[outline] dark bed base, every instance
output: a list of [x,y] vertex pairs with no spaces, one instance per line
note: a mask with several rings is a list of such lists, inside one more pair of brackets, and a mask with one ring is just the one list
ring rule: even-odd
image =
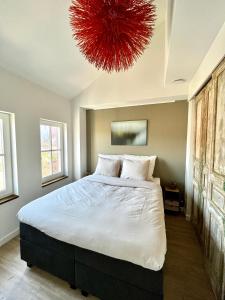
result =
[[26,261],[28,266],[34,265],[68,282],[72,288],[78,287],[82,290],[83,296],[89,293],[94,295],[102,300],[163,300],[163,275],[162,270],[156,272],[151,270],[146,269],[128,262],[116,259],[63,242],[50,237],[36,229],[21,222],[20,227],[20,236],[21,258]]

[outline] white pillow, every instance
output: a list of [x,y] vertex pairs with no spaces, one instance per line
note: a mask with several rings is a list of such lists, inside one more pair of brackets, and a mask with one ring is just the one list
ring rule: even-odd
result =
[[99,157],[110,159],[117,160],[122,160],[123,159],[123,155],[119,155],[107,154],[98,154],[98,158]]
[[149,160],[134,160],[124,159],[123,161],[123,165],[121,174],[121,178],[127,179],[142,180],[147,180],[148,173],[149,167]]
[[155,167],[155,163],[157,156],[143,156],[129,155],[125,154],[122,156],[126,159],[135,160],[147,161],[145,160],[149,161],[149,168],[147,178],[147,180],[152,180],[153,176],[154,169]]
[[120,160],[116,160],[104,158],[99,156],[98,159],[98,161],[96,169],[94,173],[94,175],[101,175],[114,177],[118,177],[119,172],[120,168]]

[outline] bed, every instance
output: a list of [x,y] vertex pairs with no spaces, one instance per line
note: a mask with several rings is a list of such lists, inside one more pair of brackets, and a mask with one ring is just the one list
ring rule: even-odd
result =
[[92,175],[86,177],[55,191],[28,204],[19,211],[18,216],[20,223],[20,230],[21,258],[27,262],[28,266],[35,265],[67,281],[73,288],[79,287],[84,295],[92,294],[103,300],[163,300],[163,267],[166,251],[166,239],[162,195],[159,180],[146,181],[130,180],[120,178],[97,175]]

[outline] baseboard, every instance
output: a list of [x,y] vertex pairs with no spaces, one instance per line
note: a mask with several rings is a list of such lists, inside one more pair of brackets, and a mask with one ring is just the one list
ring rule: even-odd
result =
[[0,247],[5,244],[9,241],[15,237],[19,234],[19,228],[16,229],[2,238],[0,240]]

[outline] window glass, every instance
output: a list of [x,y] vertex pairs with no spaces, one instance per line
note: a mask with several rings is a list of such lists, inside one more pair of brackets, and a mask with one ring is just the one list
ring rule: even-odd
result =
[[0,192],[4,191],[6,189],[5,176],[5,166],[4,157],[2,156],[0,156]]
[[14,115],[10,113],[0,112],[0,199],[11,195],[15,192],[14,191],[13,168],[15,163],[15,161],[13,165],[12,148],[13,147],[15,147],[15,140],[13,140],[12,135],[12,115]]
[[40,130],[41,142],[41,154],[42,176],[42,181],[45,182],[50,181],[58,177],[65,175],[65,171],[64,160],[65,160],[64,153],[64,124],[59,122],[51,121],[41,120]]

